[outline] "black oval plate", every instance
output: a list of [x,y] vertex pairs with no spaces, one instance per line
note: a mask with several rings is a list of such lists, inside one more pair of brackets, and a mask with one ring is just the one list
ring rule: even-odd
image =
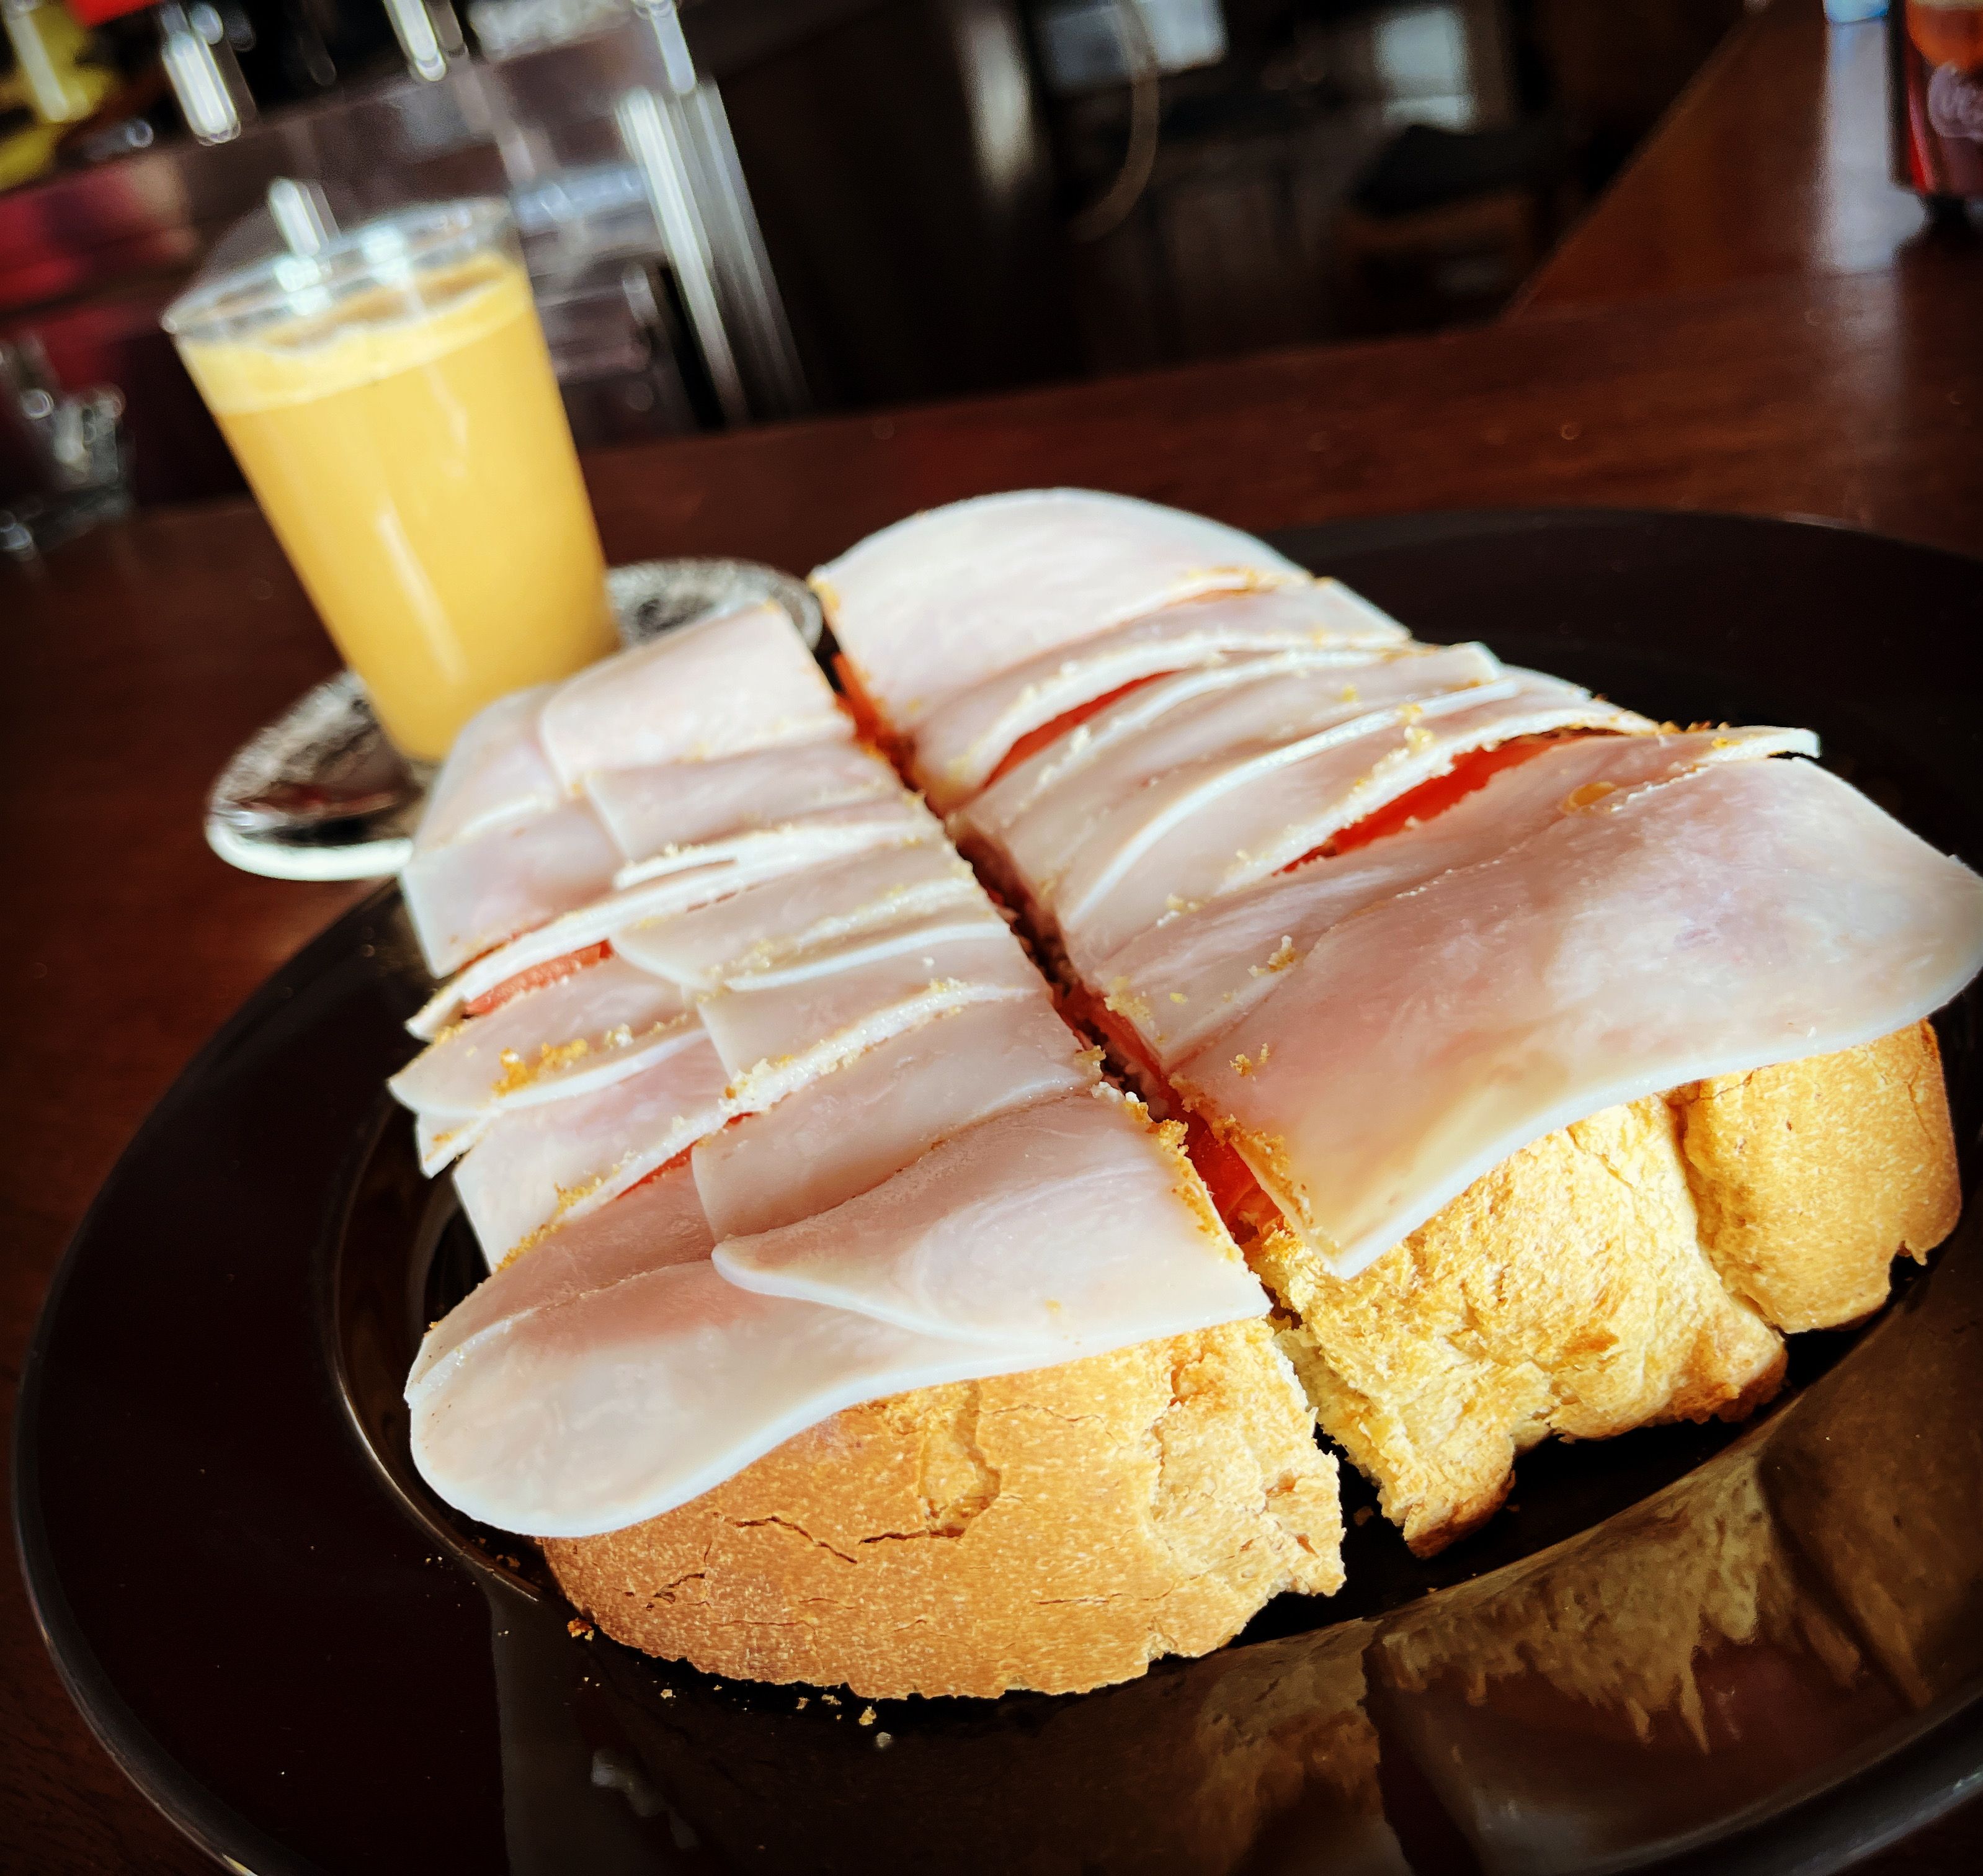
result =
[[[1226,1650],[1087,1697],[867,1703],[814,1690],[730,1685],[580,1636],[515,1540],[471,1527],[428,1494],[407,1462],[399,1388],[420,1327],[470,1281],[473,1256],[446,1191],[425,1185],[380,1082],[409,1052],[401,1024],[423,988],[397,898],[386,891],[342,920],[266,984],[179,1078],[107,1182],[59,1271],[23,1374],[14,1481],[16,1532],[33,1600],[68,1688],[126,1772],[199,1842],[257,1872],[787,1871],[1360,1871],[1832,1869],[1929,1817],[1983,1781],[1983,1262],[1973,1191],[1983,1069],[1975,992],[1942,1021],[1971,1202],[1958,1236],[1866,1330],[1797,1339],[1791,1393],[1749,1428],[1664,1429],[1524,1458],[1513,1510],[1430,1565],[1415,1562],[1353,1486],[1349,1590],[1331,1601],[1283,1597]],[[1430,640],[1473,637],[1659,715],[1811,724],[1834,765],[1944,848],[1983,863],[1983,563],[1824,527],[1727,517],[1561,511],[1422,517],[1310,530],[1282,544],[1360,588]]]

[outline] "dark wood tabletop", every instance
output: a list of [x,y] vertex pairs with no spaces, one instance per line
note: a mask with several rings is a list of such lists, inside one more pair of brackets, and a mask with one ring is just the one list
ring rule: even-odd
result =
[[[1660,506],[1814,516],[1983,553],[1983,246],[1971,226],[1930,228],[1918,203],[1887,182],[1879,28],[1824,28],[1817,0],[1782,0],[1741,27],[1513,313],[1487,329],[1370,346],[1293,352],[983,401],[792,425],[599,454],[587,466],[610,558],[731,552],[801,570],[908,510],[1008,486],[1080,483],[1176,503],[1256,530],[1403,510],[1540,503]],[[335,663],[283,558],[250,504],[142,513],[60,549],[38,576],[0,569],[0,863],[10,890],[0,958],[14,1002],[0,1102],[0,1363],[9,1416],[22,1353],[59,1252],[124,1142],[191,1053],[256,983],[363,890],[252,879],[212,857],[199,834],[205,790],[235,745]],[[11,1568],[0,1580],[0,1869],[192,1871],[209,1867],[116,1772],[63,1694]],[[1975,1804],[1865,1866],[1885,1873],[1975,1868],[1983,1858],[1983,1809]]]

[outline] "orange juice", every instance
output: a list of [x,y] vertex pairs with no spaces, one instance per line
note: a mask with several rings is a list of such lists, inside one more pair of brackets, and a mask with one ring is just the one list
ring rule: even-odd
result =
[[1971,75],[1983,73],[1983,0],[1907,0],[1905,20],[1908,35],[1929,66],[1948,65]]
[[209,337],[189,315],[175,330],[182,356],[333,640],[366,685],[386,734],[408,755],[438,760],[467,717],[505,691],[566,675],[617,648],[600,547],[526,274],[509,252],[489,246],[376,279],[359,266],[353,293],[288,292],[274,320],[219,321]]

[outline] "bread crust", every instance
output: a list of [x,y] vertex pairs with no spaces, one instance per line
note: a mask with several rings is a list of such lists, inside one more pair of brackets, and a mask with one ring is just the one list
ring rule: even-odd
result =
[[1272,1232],[1252,1257],[1289,1319],[1282,1336],[1326,1431],[1378,1486],[1382,1506],[1419,1555],[1433,1555],[1490,1517],[1512,1488],[1514,1458],[1547,1435],[1597,1439],[1659,1421],[1743,1417],[1775,1394],[1784,1368],[1781,1332],[1856,1320],[1884,1302],[1895,1255],[1922,1256],[1952,1229],[1960,1205],[1959,1179],[1935,1035],[1924,1022],[1860,1048],[1700,1083],[1597,1115],[1518,1152],[1356,1279],[1335,1279],[1287,1232]]
[[1343,1581],[1336,1462],[1315,1443],[1313,1415],[1266,1322],[1227,1325],[1033,1373],[909,1393],[847,1410],[792,1440],[707,1495],[658,1518],[599,1537],[543,1540],[543,1551],[566,1595],[610,1636],[726,1677],[845,1685],[870,1698],[918,1694],[994,1696],[1014,1687],[1075,1692],[1142,1674],[1153,1658],[1216,1648],[1282,1590],[1326,1595]]
[[1700,1245],[1671,1109],[1656,1096],[1607,1111],[1535,1142],[1493,1169],[1407,1239],[1353,1279],[1336,1278],[1289,1232],[1276,1230],[1259,1250],[1256,1266],[1291,1317],[1282,1335],[1328,1433],[1378,1486],[1382,1506],[1417,1554],[1431,1555],[1491,1516],[1511,1487],[1515,1456],[1549,1434],[1597,1439],[1656,1421],[1744,1414],[1779,1386],[1785,1360],[1781,1339],[1748,1305],[1730,1296]]
[[1279,1306],[1274,1323],[1239,1323],[1042,1371],[903,1395],[850,1410],[796,1438],[699,1500],[627,1530],[543,1545],[565,1593],[609,1635],[721,1675],[848,1686],[863,1696],[1080,1690],[1137,1675],[1157,1656],[1216,1648],[1282,1589],[1328,1594],[1342,1583],[1335,1462],[1313,1444],[1312,1415],[1369,1476],[1414,1552],[1430,1556],[1490,1517],[1511,1489],[1515,1457],[1546,1436],[1597,1439],[1663,1420],[1746,1416],[1781,1385],[1784,1329],[1853,1319],[1883,1301],[1894,1254],[1922,1256],[1951,1229],[1961,1199],[1938,1053],[1925,1023],[1857,1049],[1697,1085],[1597,1114],[1513,1155],[1358,1279],[1335,1279],[1286,1232],[1272,1232],[1250,1254]]
[[1936,1036],[1924,1021],[1860,1048],[1694,1084],[1673,1095],[1690,1184],[1700,1218],[1703,1240],[1728,1288],[1785,1333],[1848,1324],[1871,1314],[1887,1300],[1894,1258],[1905,1254],[1920,1262],[1954,1229],[1961,1201],[1955,1149]]

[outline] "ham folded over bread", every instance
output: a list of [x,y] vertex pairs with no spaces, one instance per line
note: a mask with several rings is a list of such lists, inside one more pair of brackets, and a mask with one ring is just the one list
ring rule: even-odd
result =
[[1175,1065],[1172,1082],[1227,1133],[1291,1225],[1343,1276],[1360,1272],[1510,1154],[1573,1122],[1667,1088],[1873,1042],[1941,1007],[1983,966],[1983,880],[1925,844],[1846,784],[1807,761],[1747,761],[1710,766],[1659,784],[1598,794],[1519,842],[1363,909],[1329,928],[1239,1022]]
[[[1264,592],[1172,600],[1125,624],[1088,585],[1052,577],[1029,590],[1025,630],[1009,637],[986,626],[1019,584],[1038,517],[1072,523],[1071,496],[966,502],[878,534],[820,572],[818,588],[866,707],[1059,971],[1068,997],[1160,1112],[1187,1113],[1209,1184],[1272,1289],[1324,1424],[1372,1473],[1414,1543],[1434,1548],[1499,1501],[1513,1453],[1546,1431],[1610,1433],[1665,1416],[1744,1410],[1773,1387],[1782,1366],[1760,1306],[1787,1329],[1839,1319],[1814,1299],[1867,1295],[1866,1259],[1922,1253],[1948,1227],[1955,1178],[1945,1102],[1914,1066],[1934,1044],[1918,1027],[1983,966],[1983,883],[1809,761],[1817,746],[1805,732],[1759,727],[1677,734],[1553,677],[1502,667],[1483,647],[1426,647],[1356,626],[1339,589],[1284,577]],[[1840,1235],[1854,1269],[1817,1273],[1772,1149],[1710,1123],[1724,1086],[1748,1075],[1763,1112],[1830,1088],[1876,1090],[1858,1136],[1814,1110],[1785,1123],[1838,1143],[1833,1175],[1862,1212]],[[1531,1257],[1530,1232],[1592,1270],[1635,1258],[1679,1341],[1622,1320],[1597,1331],[1637,1374],[1592,1380],[1534,1299],[1569,1287]],[[1202,523],[1141,510],[1139,538],[1152,565],[1179,563]],[[1638,1215],[1604,1223],[1577,1169],[1594,1155],[1638,1195]],[[1290,622],[1333,612],[1345,629],[1304,639]],[[1935,1198],[1910,1208],[1891,1195],[1894,1175]],[[1639,1277],[1621,1269],[1607,1292],[1622,1310]],[[972,546],[938,576],[932,561],[953,539]]]
[[[1983,883],[1814,764],[1815,739],[1794,728],[1672,729],[1476,645],[1423,646],[1361,597],[1223,525],[1115,496],[1055,490],[962,501],[884,530],[815,574],[851,696],[843,708],[788,624],[768,607],[694,626],[483,713],[443,768],[405,879],[410,911],[441,987],[409,1026],[426,1046],[395,1078],[427,1172],[452,1175],[493,1274],[428,1333],[406,1388],[418,1466],[451,1504],[540,1539],[567,1592],[610,1633],[721,1672],[934,1694],[1085,1687],[1222,1641],[1282,1589],[1327,1593],[1342,1580],[1335,1470],[1316,1424],[1370,1476],[1408,1543],[1430,1552],[1491,1513],[1531,1443],[1751,1410],[1781,1383],[1784,1331],[1845,1320],[1878,1304],[1895,1254],[1924,1255],[1953,1224],[1954,1155],[1929,1016],[1983,966]],[[1825,1167],[1824,1232],[1797,1182]]]
[[449,1501],[484,1523],[543,1537],[583,1537],[622,1529],[702,1495],[796,1433],[854,1403],[911,1389],[1012,1371],[1026,1364],[1002,1346],[930,1337],[853,1311],[752,1293],[725,1280],[711,1261],[714,1243],[689,1171],[682,1167],[570,1224],[487,1281],[429,1335],[407,1385],[414,1456],[423,1474]]
[[864,540],[812,577],[841,629],[836,634],[868,696],[898,730],[906,731],[977,684],[1174,603],[1202,595],[1314,584],[1303,570],[1252,537],[1212,521],[1131,499],[1082,490],[1019,492],[962,501],[912,517]]
[[[429,968],[440,977],[507,940],[598,899],[620,870],[681,841],[699,841],[856,799],[831,755],[808,745],[848,745],[852,729],[814,662],[778,608],[768,604],[685,629],[614,658],[560,685],[542,686],[497,701],[463,728],[437,777],[400,883]],[[770,747],[808,748],[808,754],[770,783],[775,804],[752,799],[753,769],[718,781],[714,825],[699,824],[694,781],[724,761]],[[647,807],[657,793],[670,805]]]
[[[1034,552],[1051,560],[1082,508],[1072,491],[965,502],[878,533],[816,576],[834,629],[871,701],[941,695],[884,726],[907,737],[913,774],[952,797],[959,835],[1019,897],[1082,987],[1125,1022],[1189,1105],[1236,1147],[1287,1222],[1344,1276],[1362,1269],[1501,1159],[1568,1122],[1677,1084],[1851,1048],[1915,1022],[1949,999],[1983,964],[1983,888],[1849,788],[1807,764],[1756,760],[1816,749],[1802,733],[1760,729],[1679,737],[1558,679],[1503,667],[1481,646],[1426,648],[1374,637],[1350,647],[1195,632],[1205,601],[1177,603],[1122,628],[1098,584],[1050,574],[1029,590],[1026,630],[1010,637],[981,629]],[[1330,858],[1330,844],[1485,751],[1565,736],[1454,805],[1359,851]],[[1135,539],[1153,567],[1181,564],[1206,523],[1139,507]],[[998,772],[1018,738],[991,735],[1038,692],[1060,728]],[[1294,611],[1317,587],[1284,575],[1270,593],[1219,602],[1228,617],[1256,604]],[[955,541],[972,545],[936,589],[935,562]],[[1236,564],[1266,564],[1269,550],[1233,547]]]
[[[414,1022],[430,1045],[391,1084],[419,1117],[424,1165],[446,1165],[496,1274],[432,1332],[409,1386],[420,1465],[449,1500],[490,1521],[547,1537],[580,1538],[667,1513],[818,1420],[860,1400],[1058,1365],[1264,1315],[1268,1304],[1169,1129],[1099,1078],[1009,925],[929,814],[834,708],[831,722],[811,708],[818,674],[777,675],[804,647],[750,614],[657,641],[503,714],[504,734],[534,734],[587,792],[573,804],[646,846],[584,905],[560,911],[471,960]],[[459,816],[469,844],[570,810],[504,821]],[[761,734],[747,674],[764,663],[774,674]]]

